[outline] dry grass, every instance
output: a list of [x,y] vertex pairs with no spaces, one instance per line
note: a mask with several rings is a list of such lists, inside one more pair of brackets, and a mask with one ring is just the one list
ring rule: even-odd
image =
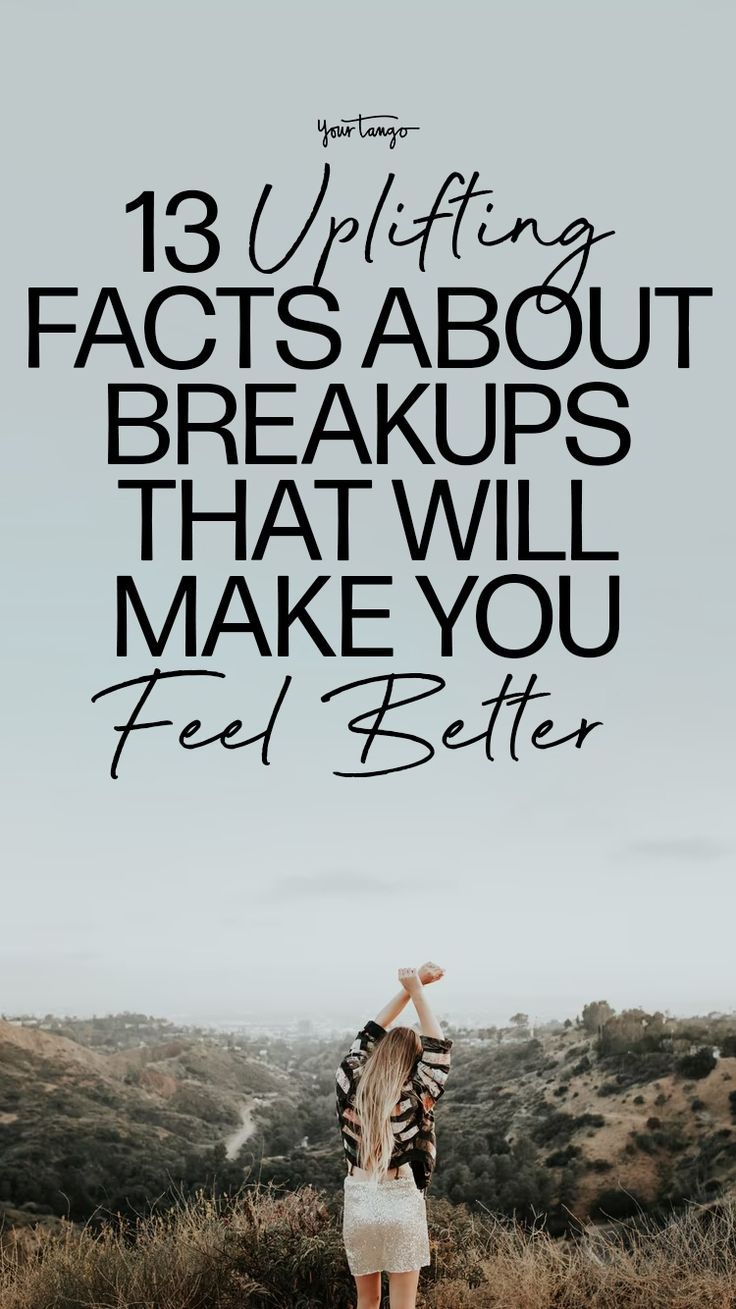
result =
[[[671,1220],[666,1226],[614,1224],[605,1230],[587,1228],[573,1241],[554,1241],[542,1230],[528,1232],[517,1226],[489,1221],[477,1227],[472,1242],[453,1256],[449,1249],[435,1284],[426,1288],[425,1309],[690,1309],[733,1309],[736,1304],[736,1205],[710,1213],[694,1209]],[[471,1254],[474,1267],[468,1266]]]
[[[202,1195],[162,1215],[143,1219],[127,1234],[111,1224],[95,1232],[63,1224],[61,1232],[6,1233],[0,1245],[0,1304],[3,1309],[348,1309],[354,1302],[340,1237],[339,1217],[310,1187],[289,1195],[263,1188],[244,1193],[234,1201],[222,1204]],[[433,1263],[422,1275],[422,1309],[733,1309],[736,1304],[736,1205],[723,1205],[711,1211],[694,1208],[662,1227],[619,1224],[605,1230],[585,1229],[575,1241],[554,1241],[544,1233],[470,1215],[439,1200],[430,1204]]]

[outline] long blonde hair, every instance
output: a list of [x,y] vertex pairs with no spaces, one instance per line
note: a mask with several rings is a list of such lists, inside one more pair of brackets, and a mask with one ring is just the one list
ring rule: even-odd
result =
[[391,1123],[391,1116],[401,1098],[401,1092],[421,1051],[421,1043],[414,1029],[407,1027],[395,1027],[379,1040],[364,1066],[356,1089],[355,1106],[360,1126],[359,1165],[368,1173],[380,1180],[387,1175],[392,1154],[396,1144]]

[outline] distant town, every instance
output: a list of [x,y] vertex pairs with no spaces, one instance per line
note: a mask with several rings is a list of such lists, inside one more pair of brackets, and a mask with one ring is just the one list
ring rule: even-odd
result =
[[[289,1021],[244,1019],[240,1020],[214,1020],[208,1023],[171,1020],[135,1012],[88,1016],[58,1015],[50,1012],[42,1016],[30,1013],[0,1014],[0,1018],[12,1024],[71,1038],[107,1053],[133,1048],[158,1045],[177,1040],[215,1042],[227,1048],[238,1048],[238,1038],[250,1047],[256,1040],[290,1042],[307,1039],[327,1041],[343,1036],[352,1029],[351,1024],[325,1019],[296,1018]],[[507,1026],[483,1025],[469,1017],[461,1020],[444,1015],[443,1020],[448,1029],[471,1044],[502,1043],[530,1040],[541,1034],[551,1035],[573,1026],[572,1021],[540,1021],[520,1012],[511,1017]]]

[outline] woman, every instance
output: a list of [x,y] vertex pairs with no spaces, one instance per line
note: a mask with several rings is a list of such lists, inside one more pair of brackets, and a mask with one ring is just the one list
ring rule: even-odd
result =
[[[435,1163],[434,1106],[443,1090],[450,1063],[451,1041],[443,1037],[443,1032],[426,999],[425,986],[442,978],[444,970],[429,962],[418,969],[399,969],[400,991],[359,1033],[337,1072],[337,1110],[349,1172],[345,1180],[343,1234],[349,1267],[356,1281],[359,1309],[379,1309],[382,1270],[389,1273],[390,1309],[414,1309],[420,1268],[430,1263],[425,1196]],[[404,1025],[386,1031],[411,998],[419,1021],[419,1034]]]

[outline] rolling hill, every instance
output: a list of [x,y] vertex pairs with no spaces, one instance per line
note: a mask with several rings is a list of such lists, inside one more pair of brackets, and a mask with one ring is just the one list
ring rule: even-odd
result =
[[0,1153],[4,1162],[0,1179],[0,1205],[26,1215],[44,1213],[86,1219],[98,1206],[115,1211],[142,1208],[171,1184],[188,1188],[212,1178],[225,1158],[224,1140],[240,1122],[240,1106],[249,1095],[270,1093],[283,1083],[284,1074],[246,1054],[203,1037],[105,1054],[62,1036],[0,1020]]
[[[337,1197],[343,1171],[334,1111],[334,1071],[346,1041],[308,1036],[248,1040],[151,1024],[147,1039],[137,1039],[136,1024],[109,1019],[104,1038],[84,1024],[49,1031],[0,1020],[0,1204],[13,1224],[66,1215],[78,1221],[110,1211],[133,1215],[173,1190],[186,1195],[204,1186],[223,1193],[255,1178],[293,1189],[308,1182]],[[710,1202],[733,1195],[736,1188],[736,1017],[720,1016],[684,1021],[633,1011],[617,1016],[608,1006],[593,1031],[580,1022],[530,1033],[522,1029],[456,1031],[452,1074],[437,1116],[439,1163],[431,1188],[434,1197],[530,1222],[543,1215],[550,1231],[559,1234],[590,1218],[597,1221],[648,1211],[655,1215],[686,1201]]]

